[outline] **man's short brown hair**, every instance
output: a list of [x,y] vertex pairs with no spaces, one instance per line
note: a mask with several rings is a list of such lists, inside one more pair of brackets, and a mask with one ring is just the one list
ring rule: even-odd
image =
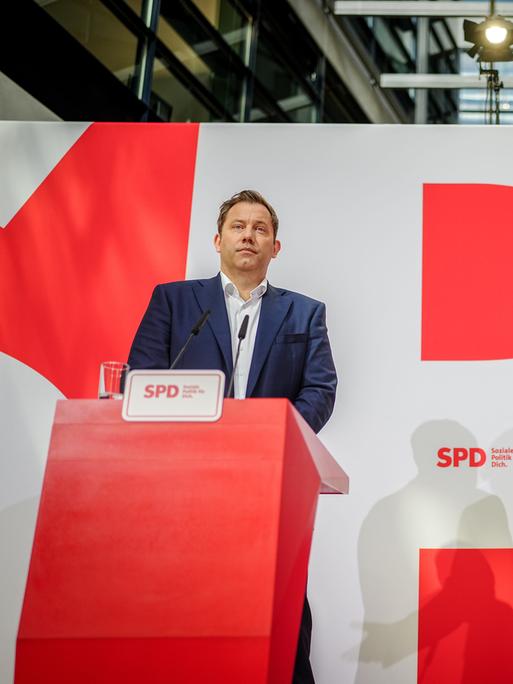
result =
[[221,204],[217,221],[218,231],[220,235],[228,212],[236,204],[242,202],[260,204],[266,207],[270,214],[273,228],[274,238],[275,240],[277,235],[279,222],[277,215],[274,209],[260,193],[254,190],[242,190]]

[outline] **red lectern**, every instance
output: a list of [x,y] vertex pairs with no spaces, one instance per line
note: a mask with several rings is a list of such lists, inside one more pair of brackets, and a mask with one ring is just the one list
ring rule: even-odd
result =
[[17,642],[15,684],[186,684],[288,684],[291,680],[318,492],[347,492],[348,479],[289,401],[282,399],[226,400],[222,418],[216,423],[125,423],[121,418],[121,401],[58,401]]

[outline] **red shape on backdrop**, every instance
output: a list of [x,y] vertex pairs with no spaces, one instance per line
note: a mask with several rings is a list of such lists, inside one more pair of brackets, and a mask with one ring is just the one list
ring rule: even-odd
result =
[[156,283],[184,279],[185,274],[198,130],[198,124],[93,124],[77,141],[0,234],[0,350],[30,366],[47,378],[68,397],[96,396],[100,361],[125,360],[134,334]]
[[513,282],[510,275],[513,258],[513,223],[511,215],[513,200],[513,188],[508,186],[476,184],[425,184],[423,196],[423,283],[422,306],[422,360],[487,360],[513,358],[513,318],[512,314]]
[[291,681],[306,582],[307,568],[317,499],[325,469],[330,472],[326,449],[286,399],[225,400],[222,419],[215,423],[125,423],[121,418],[121,402],[59,401],[57,406],[17,642],[15,683],[87,684],[197,682],[213,684],[278,684]]
[[511,581],[513,574],[513,549],[420,549],[418,666],[418,684],[510,684],[513,680],[513,585]]

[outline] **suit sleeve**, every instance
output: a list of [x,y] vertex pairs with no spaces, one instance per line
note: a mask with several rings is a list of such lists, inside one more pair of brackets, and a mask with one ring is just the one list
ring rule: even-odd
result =
[[149,304],[137,331],[131,347],[128,363],[131,369],[169,369],[170,363],[171,311],[167,297],[162,286],[158,285],[154,290]]
[[335,399],[337,383],[337,377],[327,332],[326,321],[326,309],[324,304],[319,303],[312,316],[309,331],[308,343],[300,390],[293,404],[316,433],[323,427],[328,420],[333,410]]

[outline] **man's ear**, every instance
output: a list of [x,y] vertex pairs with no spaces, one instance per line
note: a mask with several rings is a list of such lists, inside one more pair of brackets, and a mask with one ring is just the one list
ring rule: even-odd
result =
[[281,249],[281,243],[279,240],[275,240],[274,245],[272,258],[276,258]]
[[219,233],[216,233],[214,237],[213,242],[215,248],[218,253],[220,253],[220,245],[221,237]]

